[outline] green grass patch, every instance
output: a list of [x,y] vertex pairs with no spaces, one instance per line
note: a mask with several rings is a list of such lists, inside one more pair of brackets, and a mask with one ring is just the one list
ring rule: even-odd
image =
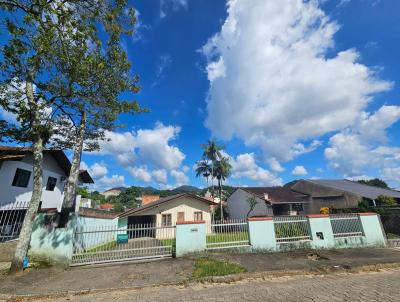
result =
[[95,252],[108,251],[114,249],[117,245],[117,241],[111,241],[107,242],[86,250],[85,253],[91,253]]
[[387,239],[400,239],[400,236],[392,233],[387,233]]
[[213,276],[223,276],[233,274],[241,273],[247,271],[243,267],[237,264],[226,261],[221,261],[208,258],[200,258],[196,259],[194,267],[193,276],[196,278],[208,277]]
[[234,232],[232,233],[216,233],[209,235],[206,236],[207,243],[214,243],[225,242],[244,241],[249,240],[249,237],[248,232]]
[[163,246],[170,246],[174,247],[176,244],[176,239],[174,238],[170,239],[160,239],[160,243],[161,242]]

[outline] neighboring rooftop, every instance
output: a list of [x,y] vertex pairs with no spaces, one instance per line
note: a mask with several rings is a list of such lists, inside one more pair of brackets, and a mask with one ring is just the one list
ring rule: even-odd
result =
[[295,192],[288,188],[284,187],[242,187],[238,189],[241,189],[255,195],[261,199],[265,199],[265,194],[268,194],[268,198],[267,202],[272,204],[285,203],[308,203],[308,195],[297,192]]
[[[32,153],[32,148],[11,146],[0,146],[0,161],[4,161],[8,160],[13,161],[19,161],[23,159],[28,154]],[[62,150],[46,149],[42,153],[48,153],[52,155],[59,165],[63,170],[66,175],[69,175],[71,166],[71,164],[68,158]],[[80,179],[85,183],[95,183],[89,173],[85,170],[80,170],[79,175]]]
[[400,198],[400,192],[393,190],[362,184],[358,182],[344,179],[334,180],[336,179],[320,179],[318,180],[304,180],[306,181],[326,187],[339,190],[341,191],[353,193],[366,198],[372,199],[376,199],[380,195],[388,196],[395,198]]
[[158,199],[157,201],[152,202],[140,207],[134,209],[130,209],[121,214],[120,217],[126,217],[132,214],[135,214],[141,212],[145,210],[150,209],[169,202],[176,199],[183,197],[190,197],[207,203],[211,205],[215,205],[213,204],[215,203],[205,198],[189,193],[180,193],[182,194],[178,194]]

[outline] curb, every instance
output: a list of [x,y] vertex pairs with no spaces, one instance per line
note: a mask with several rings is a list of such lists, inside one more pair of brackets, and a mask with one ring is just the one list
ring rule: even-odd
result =
[[271,280],[292,277],[334,275],[338,275],[364,273],[379,272],[383,270],[395,270],[400,268],[400,262],[396,263],[388,263],[368,265],[353,267],[347,267],[343,266],[335,267],[326,267],[309,271],[300,270],[282,271],[272,271],[245,273],[224,276],[208,277],[197,279],[190,279],[185,281],[157,284],[153,284],[142,286],[115,288],[92,289],[77,291],[72,291],[56,292],[47,294],[21,295],[8,295],[0,294],[0,301],[16,302],[23,301],[33,301],[39,299],[52,299],[78,296],[119,291],[123,292],[128,291],[138,291],[151,288],[150,289],[168,287],[187,287],[199,284],[206,284],[210,285],[215,284],[228,284],[246,280]]

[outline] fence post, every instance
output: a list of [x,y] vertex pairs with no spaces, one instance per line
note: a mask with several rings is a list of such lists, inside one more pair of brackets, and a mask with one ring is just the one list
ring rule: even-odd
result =
[[250,242],[253,251],[276,251],[276,240],[274,226],[273,217],[254,217],[252,218],[248,218],[248,225]]
[[180,257],[186,254],[197,252],[200,252],[206,250],[206,230],[205,221],[188,221],[184,222],[176,222],[176,257]]
[[306,215],[309,221],[311,237],[312,241],[311,242],[311,247],[315,249],[320,249],[333,248],[335,245],[334,236],[331,224],[329,215],[321,214],[315,214],[313,215]]
[[359,216],[361,221],[366,242],[367,245],[372,246],[386,246],[386,241],[379,215],[375,213],[359,213]]

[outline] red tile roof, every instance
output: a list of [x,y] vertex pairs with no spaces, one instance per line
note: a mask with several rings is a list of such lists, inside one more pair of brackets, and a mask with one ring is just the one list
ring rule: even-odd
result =
[[113,204],[109,203],[104,203],[106,204],[101,204],[100,207],[102,209],[112,209],[114,208]]

